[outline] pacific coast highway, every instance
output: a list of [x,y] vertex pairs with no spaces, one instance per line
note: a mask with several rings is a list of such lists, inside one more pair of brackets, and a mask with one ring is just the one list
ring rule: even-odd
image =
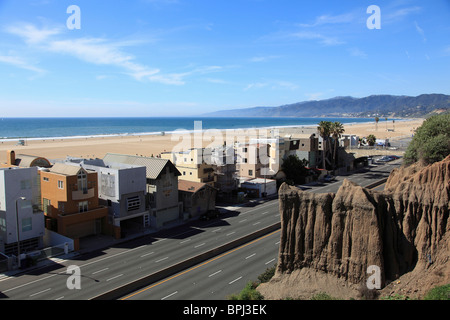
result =
[[[19,276],[3,278],[0,282],[0,297],[5,299],[22,300],[36,299],[51,300],[67,299],[72,300],[88,300],[121,286],[126,285],[150,274],[252,233],[256,231],[280,222],[280,218],[277,199],[255,202],[250,206],[228,208],[227,213],[215,220],[205,221],[193,221],[188,224],[142,237],[68,260],[61,260],[53,265],[29,271]],[[267,236],[229,254],[223,253],[218,255],[222,264],[233,266],[241,265],[242,256],[246,255],[244,260],[251,264],[235,269],[219,269],[215,271],[211,269],[196,268],[196,272],[203,272],[203,278],[213,281],[202,284],[203,288],[213,287],[216,280],[221,277],[230,284],[210,295],[222,300],[226,295],[236,292],[236,286],[243,288],[246,279],[255,279],[269,266],[275,265],[278,252],[277,239],[279,231]],[[339,176],[336,181],[322,185],[302,186],[307,192],[336,192],[345,178],[355,182],[362,186],[367,186],[388,176],[392,169],[399,165],[399,161],[372,167],[345,177]],[[166,296],[171,294],[178,299],[193,299],[197,295],[182,293],[175,283],[172,292],[165,291],[158,295],[133,294],[139,291],[129,292],[128,296],[133,295],[133,299],[171,298]],[[66,271],[69,266],[79,266],[81,273],[80,289],[67,289],[67,279],[72,275]],[[184,277],[174,277],[169,284],[181,281]],[[248,254],[247,250],[254,248],[254,252]],[[242,275],[235,270],[246,271]],[[146,289],[147,294],[154,291]],[[216,265],[210,263],[211,268]],[[273,264],[265,264],[269,261]]]

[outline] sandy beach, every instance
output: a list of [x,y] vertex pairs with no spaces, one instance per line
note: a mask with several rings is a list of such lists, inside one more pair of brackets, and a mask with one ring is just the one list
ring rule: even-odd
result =
[[[62,138],[35,140],[26,140],[24,146],[17,145],[18,140],[4,141],[0,143],[0,163],[6,163],[6,150],[15,150],[16,154],[24,154],[44,157],[50,160],[57,159],[64,159],[68,156],[90,158],[103,158],[106,153],[118,153],[145,156],[156,156],[165,151],[171,151],[176,147],[183,143],[183,147],[190,143],[191,147],[199,147],[198,143],[194,146],[194,133],[189,136],[174,135],[170,134],[163,135],[121,136],[82,138]],[[374,122],[369,123],[347,124],[344,126],[345,130],[345,134],[353,134],[363,137],[373,134],[379,139],[384,139],[388,138],[391,140],[411,136],[415,130],[421,125],[424,119],[414,119],[410,120],[403,120],[395,122],[380,120],[377,126]],[[211,138],[201,140],[204,147],[221,144],[221,139],[209,139]],[[291,130],[284,127],[281,131],[283,136]],[[298,132],[299,127],[292,127],[292,133]],[[226,132],[222,130],[223,138]],[[302,128],[311,128],[306,126]]]

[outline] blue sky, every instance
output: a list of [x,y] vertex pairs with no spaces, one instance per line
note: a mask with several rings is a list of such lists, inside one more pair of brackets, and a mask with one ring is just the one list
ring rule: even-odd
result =
[[[374,1],[358,0],[324,1],[276,0],[64,0],[0,0],[0,117],[48,116],[189,116],[217,110],[261,106],[276,106],[308,100],[318,100],[341,96],[363,97],[374,94],[417,95],[424,93],[450,93],[450,0],[419,1],[413,0]],[[70,4],[80,7],[80,29],[70,30],[65,23],[71,15],[66,12]],[[369,29],[366,24],[371,14],[366,11],[371,4],[380,7],[381,29]]]

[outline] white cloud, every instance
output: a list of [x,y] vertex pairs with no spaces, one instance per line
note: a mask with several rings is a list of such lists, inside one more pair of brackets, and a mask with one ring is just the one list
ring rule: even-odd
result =
[[320,33],[307,31],[299,31],[301,32],[292,33],[291,36],[297,38],[297,39],[308,40],[318,40],[318,42],[326,46],[331,46],[340,45],[345,43],[346,42],[342,41],[336,37],[332,37],[324,35]]
[[46,72],[46,71],[31,64],[25,60],[21,57],[17,56],[6,55],[0,55],[0,62],[8,64],[27,70],[33,71],[42,74]]
[[350,54],[351,55],[355,57],[363,58],[364,59],[368,57],[368,55],[363,51],[358,48],[354,47],[355,48],[349,48],[348,50]]
[[314,27],[329,24],[349,23],[355,20],[355,15],[352,13],[345,13],[347,14],[335,15],[336,16],[328,15],[324,15],[317,17],[314,23],[310,24],[299,24],[299,26],[304,27]]
[[417,21],[414,21],[415,26],[416,30],[420,36],[422,36],[423,41],[426,42],[427,40],[425,36],[425,33],[423,29],[418,25]]

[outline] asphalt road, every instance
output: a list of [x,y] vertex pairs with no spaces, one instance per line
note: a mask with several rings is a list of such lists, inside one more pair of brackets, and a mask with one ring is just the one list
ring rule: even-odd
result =
[[[195,221],[189,224],[123,243],[119,245],[78,257],[72,260],[64,260],[49,266],[28,272],[17,277],[10,277],[0,281],[0,297],[5,298],[26,300],[31,299],[59,300],[63,299],[78,300],[86,300],[117,287],[128,283],[190,257],[196,255],[270,225],[279,222],[278,199],[268,201],[254,202],[250,207],[229,207],[230,211],[218,219],[210,221]],[[346,177],[337,177],[337,181],[311,186],[302,186],[302,189],[312,192],[336,192],[344,178],[351,180],[363,186],[369,185],[375,181],[387,177],[392,169],[400,164],[392,163],[372,167]],[[67,273],[67,268],[72,265],[79,266],[81,274],[80,289],[74,289],[70,290],[67,286],[67,281],[71,275]],[[260,262],[255,263],[255,268],[248,268],[248,274],[235,281],[241,289],[245,283],[241,279],[254,279],[266,269]],[[226,295],[241,290],[226,286],[227,290],[217,290],[219,299],[223,299]],[[277,256],[278,248],[274,246],[267,252],[269,260]],[[236,264],[240,257],[232,258],[236,255],[226,255],[227,263],[232,265]],[[185,299],[194,299],[192,295],[186,295]],[[180,290],[179,300],[183,297]],[[236,274],[236,279],[242,275]],[[179,290],[174,289],[171,293]]]

